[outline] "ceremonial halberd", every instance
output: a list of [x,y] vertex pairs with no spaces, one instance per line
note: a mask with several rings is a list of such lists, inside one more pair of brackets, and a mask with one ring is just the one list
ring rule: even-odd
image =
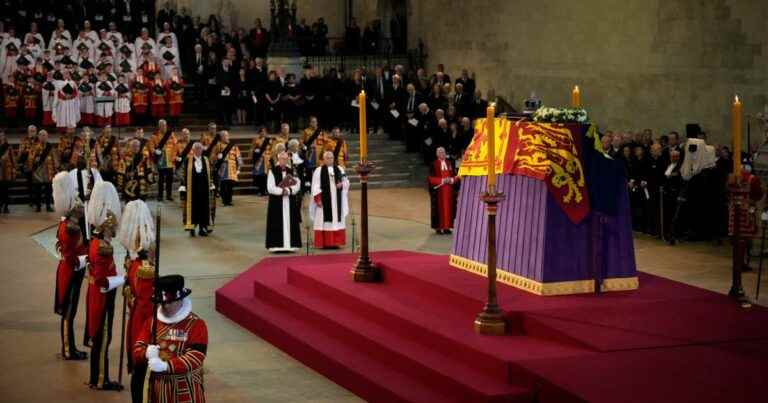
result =
[[[602,283],[601,291],[629,290],[638,288],[627,187],[622,166],[602,153],[589,125],[536,123],[496,119],[496,159],[497,189],[507,196],[499,205],[497,223],[497,281],[540,295],[558,295],[594,292],[596,282]],[[487,172],[487,137],[485,119],[477,119],[473,140],[466,152],[459,173],[462,178],[450,263],[453,267],[486,276],[487,221],[480,194],[486,190]]]

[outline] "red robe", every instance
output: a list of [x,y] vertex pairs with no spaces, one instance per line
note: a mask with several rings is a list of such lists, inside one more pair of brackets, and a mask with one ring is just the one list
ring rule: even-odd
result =
[[4,95],[4,104],[5,114],[7,119],[12,120],[16,118],[17,114],[18,104],[19,100],[19,96],[17,92],[13,90],[7,88]]
[[[432,163],[428,180],[429,188],[431,199],[431,225],[433,229],[440,230],[447,230],[452,229],[455,216],[456,191],[455,189],[458,179],[455,174],[452,162],[448,160],[444,160],[445,164],[445,168],[442,167],[441,160],[438,159]],[[453,184],[441,184],[444,178],[450,178],[454,180]]]
[[134,88],[132,91],[132,99],[131,103],[133,112],[138,115],[143,115],[147,113],[148,103],[148,91],[146,88],[142,89]]
[[167,89],[169,110],[168,115],[171,117],[177,117],[181,114],[183,105],[184,83],[183,79],[179,79],[177,84],[182,87],[178,90],[172,90],[173,80],[168,80],[166,87]]
[[129,372],[131,372],[133,366],[132,357],[132,350],[142,330],[152,317],[153,306],[152,297],[154,290],[154,266],[151,265],[148,260],[138,258],[131,260],[127,273],[127,284],[130,291],[130,295],[128,305],[130,309],[126,337],[126,347],[127,351]]
[[57,248],[61,256],[57,269],[55,301],[54,309],[57,314],[63,315],[66,309],[64,305],[69,291],[70,283],[73,274],[80,264],[79,257],[88,253],[88,249],[86,245],[82,243],[82,238],[80,228],[75,224],[70,223],[69,220],[63,219],[59,224],[57,232]]
[[[163,373],[152,373],[151,378],[153,395],[147,400],[152,403],[164,402],[173,403],[205,403],[205,396],[203,382],[203,363],[207,353],[208,335],[206,323],[192,312],[186,318],[177,323],[170,325],[157,321],[157,343],[160,347],[160,358],[167,362],[169,366],[168,371]],[[146,355],[146,349],[151,339],[151,321],[147,321],[133,348],[133,359],[135,364],[143,364],[147,362]]]
[[108,287],[108,277],[117,275],[116,268],[114,262],[112,247],[108,242],[98,238],[93,238],[90,242],[88,254],[89,265],[88,286],[86,299],[87,307],[85,344],[89,346],[92,338],[96,336],[100,328],[104,326],[106,310],[107,295],[100,290]]
[[162,87],[162,91],[158,94],[157,89],[154,85],[150,89],[150,99],[151,107],[150,105],[151,115],[154,118],[164,118],[166,115],[166,100],[167,92],[164,86]]
[[37,115],[38,103],[38,94],[33,91],[25,92],[24,97],[24,102],[25,118],[30,120],[35,119]]

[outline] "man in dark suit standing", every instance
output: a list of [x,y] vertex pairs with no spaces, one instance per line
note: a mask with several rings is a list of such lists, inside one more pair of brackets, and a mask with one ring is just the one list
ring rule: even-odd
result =
[[469,116],[471,115],[470,109],[470,97],[465,92],[464,86],[461,82],[457,82],[455,86],[455,93],[453,97],[453,104],[455,108],[457,117],[459,118]]
[[405,120],[405,105],[408,95],[402,85],[401,78],[398,74],[392,77],[392,84],[389,90],[383,106],[383,117],[386,131],[391,139],[401,139],[403,123]]
[[469,74],[468,69],[462,69],[461,76],[455,80],[455,85],[460,83],[463,85],[464,93],[470,96],[475,93],[476,87],[475,80]]

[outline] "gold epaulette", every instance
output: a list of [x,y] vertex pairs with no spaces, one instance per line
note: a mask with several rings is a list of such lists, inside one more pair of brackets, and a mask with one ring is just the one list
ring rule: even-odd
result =
[[109,242],[102,240],[99,243],[98,251],[98,255],[103,256],[112,256],[113,254],[113,248],[112,246]]
[[137,277],[140,279],[154,279],[155,271],[155,266],[147,260],[142,260],[141,266],[137,272]]

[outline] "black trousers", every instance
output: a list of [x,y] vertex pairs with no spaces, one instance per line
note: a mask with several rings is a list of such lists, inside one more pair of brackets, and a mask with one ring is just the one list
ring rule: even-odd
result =
[[220,194],[224,205],[231,205],[232,203],[233,188],[235,181],[233,180],[222,180],[220,183]]
[[266,187],[266,180],[267,178],[265,174],[258,174],[253,176],[253,186],[255,187],[255,191],[257,195],[265,195],[267,194]]
[[131,372],[130,389],[132,401],[134,403],[143,403],[144,391],[144,384],[146,375],[147,367],[147,363],[142,363],[144,364],[134,365]]
[[9,195],[11,183],[10,181],[0,181],[0,208],[7,206],[10,204],[10,193]]
[[33,182],[34,190],[34,198],[36,207],[40,207],[44,202],[46,206],[50,206],[52,202],[52,183],[43,183]]
[[109,375],[109,349],[112,339],[112,331],[114,316],[116,290],[112,290],[106,294],[106,300],[104,322],[91,342],[90,367],[90,377],[89,384],[99,388],[103,387],[106,383],[110,382]]
[[173,168],[165,168],[159,169],[158,176],[158,199],[163,200],[163,191],[164,189],[167,195],[166,197],[170,199],[172,196],[172,188],[174,176],[173,175]]
[[79,299],[82,282],[84,278],[85,270],[81,269],[73,272],[68,292],[68,297],[65,302],[66,306],[61,318],[60,332],[61,340],[61,353],[63,358],[70,358],[73,352],[76,351],[75,338],[73,327],[78,308]]

